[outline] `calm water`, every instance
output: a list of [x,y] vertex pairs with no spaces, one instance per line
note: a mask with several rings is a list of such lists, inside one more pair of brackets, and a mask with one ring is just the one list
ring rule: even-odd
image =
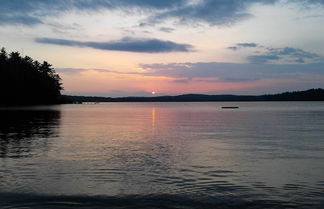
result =
[[[0,109],[0,208],[166,208],[324,208],[324,102],[294,102],[258,103],[249,103],[114,103],[90,105],[69,105],[15,109]],[[239,109],[220,109],[225,105],[239,106]]]

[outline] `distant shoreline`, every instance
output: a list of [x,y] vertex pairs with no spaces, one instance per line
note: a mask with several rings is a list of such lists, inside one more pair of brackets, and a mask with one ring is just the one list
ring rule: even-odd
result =
[[324,89],[308,89],[310,90],[302,91],[288,92],[277,94],[251,96],[253,95],[216,95],[194,94],[189,94],[174,96],[167,96],[145,97],[121,97],[117,98],[107,97],[85,96],[62,95],[62,100],[64,104],[86,103],[117,102],[262,102],[285,101],[324,101]]

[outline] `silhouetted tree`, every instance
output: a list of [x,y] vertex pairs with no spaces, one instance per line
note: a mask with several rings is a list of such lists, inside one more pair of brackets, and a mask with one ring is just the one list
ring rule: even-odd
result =
[[0,105],[21,105],[44,104],[52,104],[59,103],[62,87],[61,78],[55,72],[49,63],[46,62],[40,63],[27,56],[23,57],[22,58],[18,52],[12,52],[9,55],[3,47],[0,52]]

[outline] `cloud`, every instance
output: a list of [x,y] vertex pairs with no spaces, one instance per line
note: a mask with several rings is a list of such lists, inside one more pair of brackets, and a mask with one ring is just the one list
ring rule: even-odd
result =
[[180,7],[178,7],[156,14],[152,15],[147,21],[151,24],[158,23],[169,19],[173,19],[180,23],[184,24],[199,23],[205,23],[212,26],[219,25],[230,25],[235,23],[246,19],[252,16],[248,11],[251,6],[257,3],[264,4],[273,4],[278,0],[247,0],[239,1],[231,0],[227,1],[219,0],[202,0],[204,1],[199,1],[195,4],[185,4]]
[[48,22],[47,25],[52,27],[52,31],[59,34],[63,34],[66,35],[68,31],[69,32],[74,32],[81,33],[81,32],[84,28],[79,24],[75,23],[71,24],[62,24],[56,21],[50,21],[52,22]]
[[0,25],[14,25],[18,24],[29,25],[34,25],[44,23],[38,18],[29,16],[17,15],[0,14]]
[[181,63],[159,64],[143,64],[140,66],[148,71],[142,74],[150,76],[162,76],[175,78],[175,82],[182,83],[189,82],[194,79],[210,79],[214,82],[220,81],[231,82],[242,82],[255,81],[269,79],[288,79],[295,78],[301,75],[324,75],[324,63],[300,64],[265,64],[259,63],[255,64],[251,63],[227,63],[209,62],[207,63]]
[[275,62],[288,63],[309,63],[324,62],[324,57],[321,55],[314,53],[305,51],[301,49],[289,47],[277,48],[267,47],[254,43],[238,43],[233,46],[228,47],[226,48],[235,51],[245,48],[255,48],[259,49],[256,53],[258,54],[256,54],[248,56],[247,58],[250,63],[267,63],[271,62],[271,63]]
[[242,47],[250,47],[255,48],[253,47],[258,47],[258,44],[254,43],[238,43],[237,46]]
[[273,55],[269,54],[271,55],[254,55],[248,56],[248,60],[252,63],[266,63],[270,61],[276,61],[280,60],[280,57],[277,55]]
[[295,63],[299,63],[312,62],[310,63],[318,62],[322,62],[324,61],[324,57],[318,54],[305,51],[301,49],[293,48],[289,47],[285,47],[283,48],[266,48],[266,51],[264,52],[260,55],[254,55],[248,56],[248,60],[252,63],[267,63],[271,61],[277,61]]
[[291,2],[297,3],[302,5],[302,6],[306,8],[310,8],[312,6],[324,6],[324,1],[322,0],[292,0]]
[[[176,20],[177,22],[189,24],[194,23],[205,23],[212,26],[219,25],[229,25],[246,19],[252,16],[249,12],[249,8],[256,4],[272,4],[283,1],[277,0],[202,0],[197,1],[177,0],[90,0],[30,0],[26,1],[18,0],[2,0],[0,10],[0,24],[13,24],[32,25],[44,23],[43,19],[50,16],[55,17],[70,11],[98,12],[106,10],[115,11],[117,10],[127,12],[127,14],[149,14],[149,18],[145,22],[152,24],[162,22],[169,19]],[[324,5],[323,0],[296,0],[292,1],[284,1],[288,3],[294,2],[307,7],[310,5]]]
[[157,10],[171,8],[182,5],[185,0],[90,0],[92,1],[86,0],[30,0],[26,1],[16,0],[1,1],[0,14],[0,24],[10,24],[33,25],[43,23],[42,18],[50,16],[56,16],[68,11],[73,11],[73,10],[89,12],[96,12],[104,10],[122,10],[126,11],[147,10]]
[[235,51],[239,49],[239,47],[235,46],[231,46],[226,48],[234,51]]
[[164,27],[160,27],[159,30],[163,32],[170,33],[174,31],[175,29],[174,28]]
[[156,53],[179,52],[188,52],[193,50],[193,46],[188,44],[179,44],[174,42],[155,39],[140,39],[125,37],[120,40],[116,41],[104,42],[85,42],[69,40],[64,39],[44,38],[37,38],[34,40],[38,43],[58,45],[76,47],[88,47],[96,49],[104,50],[123,51],[133,52],[148,53]]
[[242,48],[250,48],[263,47],[255,43],[238,43],[234,46],[231,46],[226,48],[234,51],[235,51]]

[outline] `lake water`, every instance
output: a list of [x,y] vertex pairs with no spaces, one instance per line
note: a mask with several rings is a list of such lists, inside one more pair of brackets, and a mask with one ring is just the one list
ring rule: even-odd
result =
[[[315,208],[324,208],[324,102],[254,102],[234,103],[115,103],[0,109],[0,208],[151,208]],[[239,106],[239,109],[222,109],[221,106]]]

